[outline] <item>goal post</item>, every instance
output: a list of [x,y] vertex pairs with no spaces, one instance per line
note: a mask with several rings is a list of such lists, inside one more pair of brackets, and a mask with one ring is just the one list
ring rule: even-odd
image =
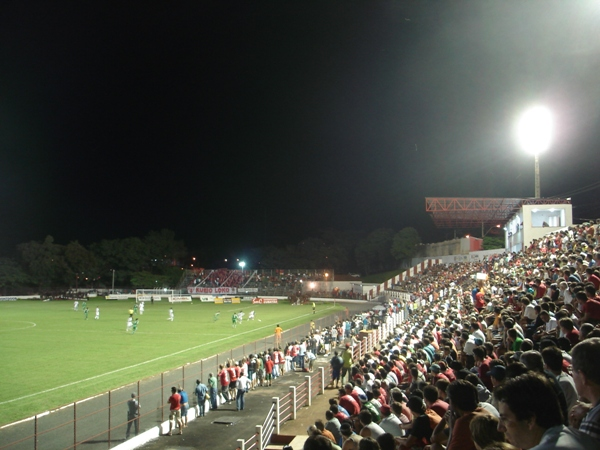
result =
[[161,288],[157,288],[153,289],[136,289],[136,303],[142,302],[161,301],[165,299],[169,301],[175,296],[179,295],[178,291],[168,289]]

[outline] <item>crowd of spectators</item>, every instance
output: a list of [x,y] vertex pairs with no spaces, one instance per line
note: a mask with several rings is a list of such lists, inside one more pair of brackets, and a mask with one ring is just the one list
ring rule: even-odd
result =
[[329,400],[330,406],[309,430],[305,450],[340,448],[347,450],[369,449],[402,450],[417,448],[461,450],[478,449],[600,449],[600,281],[599,225],[587,223],[535,240],[524,252],[499,254],[478,263],[461,263],[436,266],[419,275],[403,281],[398,288],[411,294],[411,301],[390,303],[390,312],[397,307],[408,312],[407,320],[373,351],[358,360],[352,360],[351,343],[339,352],[335,349],[330,361],[333,377],[332,389],[339,388],[338,394]]

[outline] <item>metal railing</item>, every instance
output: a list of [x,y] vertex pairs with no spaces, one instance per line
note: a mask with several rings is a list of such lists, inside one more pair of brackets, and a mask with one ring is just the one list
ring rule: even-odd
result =
[[[257,425],[255,434],[247,439],[238,439],[238,450],[249,450],[255,448],[259,450],[264,450],[270,442],[270,438],[275,434],[280,434],[280,426],[287,421],[296,419],[296,413],[300,408],[311,405],[312,398],[325,393],[325,386],[331,382],[331,372],[320,366],[314,374],[306,376],[304,381],[297,386],[290,386],[289,393],[281,397],[274,397],[273,402],[262,425]],[[371,332],[356,344],[353,349],[354,360],[361,359],[363,355],[367,353],[394,331],[395,326],[403,321],[405,314],[401,312],[391,316],[391,320]]]

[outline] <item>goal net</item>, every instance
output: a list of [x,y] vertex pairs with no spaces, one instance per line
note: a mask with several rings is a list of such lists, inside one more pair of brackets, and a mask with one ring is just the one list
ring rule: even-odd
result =
[[162,288],[156,289],[136,289],[136,302],[141,302],[162,301],[163,299],[171,301],[174,296],[178,296],[180,292],[176,291]]

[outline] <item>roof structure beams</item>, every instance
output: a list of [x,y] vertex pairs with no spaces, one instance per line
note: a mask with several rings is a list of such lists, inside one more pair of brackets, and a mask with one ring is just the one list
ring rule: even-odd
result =
[[533,199],[511,198],[468,198],[446,197],[437,197],[433,198],[426,198],[426,210],[431,216],[437,228],[475,228],[489,226],[504,225],[519,209],[524,204],[531,205],[562,204],[571,202],[569,200],[559,199],[545,199],[537,198]]

